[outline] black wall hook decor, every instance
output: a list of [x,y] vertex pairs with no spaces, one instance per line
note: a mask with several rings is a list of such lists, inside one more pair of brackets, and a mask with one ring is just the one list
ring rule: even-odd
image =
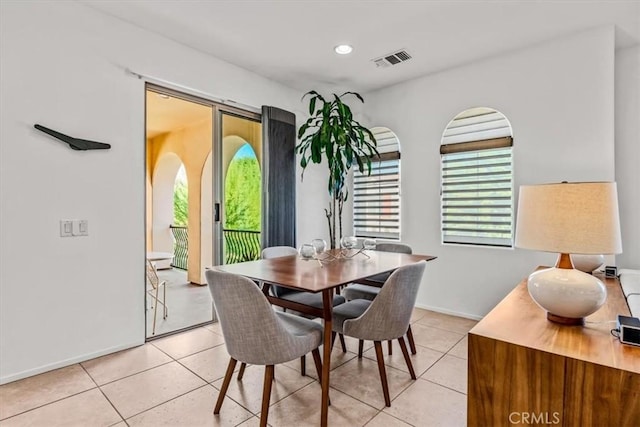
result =
[[34,128],[43,132],[68,144],[72,149],[84,151],[88,150],[105,149],[110,149],[111,145],[110,144],[81,139],[75,138],[61,133],[48,128],[39,124],[35,124]]

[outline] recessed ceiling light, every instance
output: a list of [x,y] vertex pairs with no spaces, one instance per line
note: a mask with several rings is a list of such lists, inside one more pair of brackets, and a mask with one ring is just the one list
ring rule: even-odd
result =
[[163,99],[170,99],[170,96],[165,94],[159,93],[158,92],[157,96]]
[[340,44],[342,45],[336,45],[334,49],[337,54],[344,55],[349,54],[353,51],[353,47],[349,45],[345,44]]

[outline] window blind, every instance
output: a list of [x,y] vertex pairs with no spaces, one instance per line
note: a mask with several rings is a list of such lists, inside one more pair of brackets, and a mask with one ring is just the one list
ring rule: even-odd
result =
[[505,117],[497,111],[485,109],[475,109],[474,114],[466,112],[454,119],[443,135],[443,144],[441,148],[442,185],[441,190],[442,226],[442,235],[443,243],[455,243],[512,247],[513,223],[512,145],[511,128]]
[[393,132],[385,128],[372,128],[372,132],[376,138],[378,150],[381,156],[371,160],[371,174],[361,173],[355,168],[353,197],[354,211],[354,232],[357,237],[382,238],[386,239],[399,240],[400,236],[400,152],[397,138]]

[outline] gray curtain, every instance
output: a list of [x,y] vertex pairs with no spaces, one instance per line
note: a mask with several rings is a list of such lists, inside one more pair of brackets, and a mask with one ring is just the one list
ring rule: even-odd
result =
[[275,107],[263,106],[262,111],[263,160],[262,235],[262,247],[281,246],[289,246],[296,247],[296,182],[295,153],[296,137],[295,114]]

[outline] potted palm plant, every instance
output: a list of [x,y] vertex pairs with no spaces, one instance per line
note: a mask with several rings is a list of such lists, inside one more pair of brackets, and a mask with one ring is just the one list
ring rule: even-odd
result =
[[[333,99],[326,99],[314,90],[303,95],[303,99],[309,95],[309,118],[300,128],[298,134],[300,141],[295,148],[300,156],[300,165],[302,169],[302,177],[307,166],[312,163],[320,163],[325,160],[328,167],[328,192],[331,198],[329,208],[325,210],[329,228],[330,245],[333,250],[342,236],[342,211],[344,203],[348,198],[348,190],[345,185],[348,172],[355,163],[360,171],[370,173],[371,167],[371,159],[379,154],[377,150],[375,137],[370,130],[364,127],[354,118],[350,107],[342,101],[344,96],[355,96],[359,101],[364,102],[363,98],[356,92],[346,92],[339,96],[333,93]],[[336,216],[338,221],[339,234],[336,234]]]

